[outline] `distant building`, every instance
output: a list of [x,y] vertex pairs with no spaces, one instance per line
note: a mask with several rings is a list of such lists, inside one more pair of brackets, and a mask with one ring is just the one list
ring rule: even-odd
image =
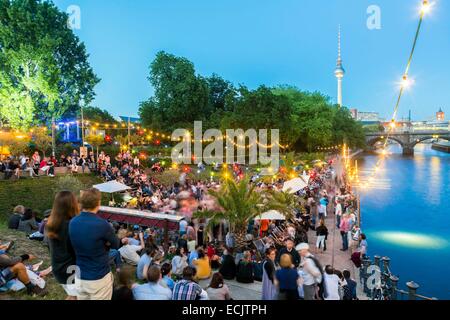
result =
[[358,121],[365,122],[376,122],[380,121],[380,117],[378,112],[363,112],[357,111],[357,115],[356,118]]
[[352,118],[356,120],[357,119],[358,111],[357,109],[351,109],[348,111],[350,111]]
[[440,108],[438,112],[436,114],[436,120],[439,121],[444,121],[445,119],[445,114],[442,110],[442,108]]

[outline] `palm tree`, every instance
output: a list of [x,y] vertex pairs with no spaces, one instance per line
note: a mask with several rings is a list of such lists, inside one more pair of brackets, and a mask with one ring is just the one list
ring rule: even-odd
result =
[[255,185],[249,185],[249,180],[246,178],[237,183],[232,179],[227,179],[219,192],[212,190],[208,192],[215,198],[222,210],[212,211],[199,211],[194,214],[194,218],[208,218],[210,226],[216,224],[223,220],[227,220],[235,236],[237,248],[244,248],[246,245],[246,234],[248,223],[262,212],[263,208],[263,197],[261,192],[255,190]]
[[294,212],[297,210],[301,210],[301,206],[300,206],[298,197],[288,192],[282,191],[278,191],[271,190],[269,193],[269,200],[266,206],[266,210],[276,210],[285,216],[287,220],[291,220],[295,218]]

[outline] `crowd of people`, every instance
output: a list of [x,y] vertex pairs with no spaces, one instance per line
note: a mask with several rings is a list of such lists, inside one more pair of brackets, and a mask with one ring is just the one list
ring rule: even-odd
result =
[[[71,159],[83,159],[92,170],[96,168],[105,181],[116,180],[132,187],[126,207],[159,212],[183,214],[186,218],[179,223],[179,230],[169,237],[170,243],[164,243],[161,229],[127,225],[102,219],[97,215],[102,195],[95,189],[83,190],[78,198],[70,192],[64,191],[57,194],[51,211],[46,212],[42,221],[38,221],[32,210],[17,206],[9,222],[9,228],[22,231],[49,245],[52,263],[51,272],[64,289],[69,299],[201,300],[233,299],[226,281],[234,280],[243,283],[262,282],[262,299],[348,300],[357,299],[356,282],[352,279],[350,270],[336,270],[330,265],[323,266],[315,255],[327,250],[327,239],[332,229],[339,230],[342,237],[342,251],[349,251],[356,268],[360,266],[361,259],[367,252],[367,240],[359,229],[356,214],[356,199],[345,182],[345,176],[337,178],[331,164],[311,170],[309,186],[297,193],[300,208],[294,212],[295,218],[287,221],[252,220],[248,225],[246,246],[240,247],[227,224],[223,223],[208,231],[206,219],[194,219],[191,214],[197,210],[207,210],[218,206],[210,199],[207,191],[213,188],[220,188],[220,184],[212,181],[191,181],[182,173],[179,181],[167,188],[147,175],[137,159],[126,152],[120,153],[111,163],[111,157],[102,152],[92,165],[93,154],[89,155],[87,160],[75,156],[62,157],[70,165]],[[11,259],[7,264],[1,260],[0,269],[5,274],[3,282],[17,278],[33,293],[44,294],[45,290],[40,291],[14,269],[31,257],[9,258],[6,252],[0,252],[1,257]],[[252,178],[258,189],[282,189],[283,181],[268,183],[258,182]],[[316,234],[316,242],[311,246],[307,238],[311,232]],[[327,216],[334,214],[334,226],[327,225]],[[151,170],[159,170],[157,165]]]

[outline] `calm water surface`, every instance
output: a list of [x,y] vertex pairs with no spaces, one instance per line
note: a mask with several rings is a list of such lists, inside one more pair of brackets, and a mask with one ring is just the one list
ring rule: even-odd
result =
[[[391,258],[391,271],[401,279],[399,283],[402,289],[406,289],[405,282],[413,280],[420,285],[418,293],[441,299],[450,299],[450,154],[432,150],[429,144],[416,145],[414,157],[403,157],[399,145],[392,145],[389,149],[390,154],[385,160],[375,182],[378,188],[362,191],[361,198],[363,228],[368,237],[369,245],[369,255],[387,256]],[[362,175],[367,174],[374,165],[378,156],[370,155],[359,160]]]

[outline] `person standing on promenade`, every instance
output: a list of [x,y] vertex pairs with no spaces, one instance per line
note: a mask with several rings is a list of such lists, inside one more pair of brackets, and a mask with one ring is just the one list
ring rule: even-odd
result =
[[263,264],[263,268],[262,291],[262,300],[276,300],[277,290],[275,284],[275,270],[276,248],[270,248],[266,250],[266,258]]
[[109,263],[109,249],[119,249],[119,240],[115,234],[113,227],[106,221],[96,215],[99,210],[101,202],[101,194],[99,190],[92,188],[82,192],[79,200],[82,212],[70,221],[69,230],[70,239],[76,255],[76,261],[79,271],[75,279],[75,283],[77,287],[77,296],[78,300],[111,300],[113,292],[113,277]]
[[343,246],[341,250],[342,251],[347,251],[349,247],[348,244],[348,235],[350,231],[350,225],[349,216],[348,214],[344,214],[340,223],[340,226],[339,226],[342,239],[342,242]]
[[324,219],[321,219],[320,222],[319,227],[316,228],[316,233],[317,237],[316,244],[316,252],[320,252],[319,251],[320,248],[322,250],[322,254],[326,249],[326,239],[328,235],[328,230],[326,226],[325,227],[325,223]]
[[296,248],[302,258],[302,262],[300,266],[303,270],[303,282],[304,300],[315,300],[316,293],[318,284],[322,283],[323,279],[323,272],[317,264],[317,260],[309,251],[309,245],[306,243],[300,243]]
[[337,203],[335,209],[336,220],[336,224],[337,228],[339,228],[343,212],[342,203],[342,201],[340,197],[337,197],[336,201]]

